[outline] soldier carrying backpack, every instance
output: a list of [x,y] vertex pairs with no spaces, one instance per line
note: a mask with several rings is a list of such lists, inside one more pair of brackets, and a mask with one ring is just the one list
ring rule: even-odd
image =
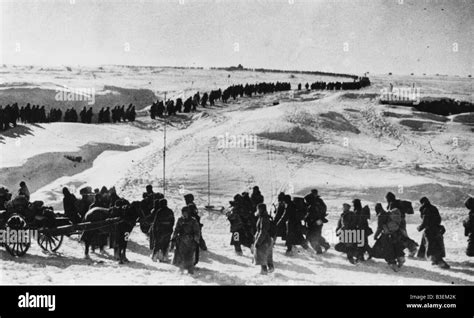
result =
[[400,228],[402,236],[402,241],[404,245],[409,251],[409,256],[412,257],[416,255],[418,244],[409,237],[406,228],[406,214],[413,214],[413,208],[410,201],[403,201],[396,198],[392,192],[388,192],[385,197],[387,201],[387,210],[390,211],[397,208],[400,212],[401,216]]
[[371,256],[375,258],[383,258],[395,272],[405,263],[404,253],[404,246],[402,240],[403,235],[401,232],[402,217],[399,209],[394,209],[389,211],[385,211],[380,203],[376,203],[375,209],[377,216],[377,229],[374,235],[374,239],[376,240],[371,252]]
[[350,210],[351,205],[344,203],[342,212],[336,228],[336,233],[339,237],[340,242],[335,245],[335,250],[347,254],[347,258],[351,264],[356,264],[358,259],[354,258],[357,256],[357,243],[347,238],[353,237],[352,233],[356,233],[357,222],[357,218],[354,212]]

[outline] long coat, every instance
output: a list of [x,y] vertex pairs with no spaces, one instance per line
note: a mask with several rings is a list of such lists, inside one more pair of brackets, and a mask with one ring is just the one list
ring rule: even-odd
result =
[[336,233],[338,233],[341,241],[335,245],[335,250],[345,253],[349,256],[355,256],[357,249],[357,244],[353,242],[344,242],[343,237],[344,239],[344,231],[349,231],[356,230],[357,224],[357,217],[353,211],[346,211],[341,213],[336,229]]
[[418,228],[419,231],[423,231],[423,237],[426,243],[426,253],[429,258],[431,256],[436,257],[445,257],[445,249],[443,235],[444,228],[441,225],[441,217],[437,208],[430,204],[425,204],[420,207],[420,211],[422,218],[422,224]]
[[400,211],[401,215],[400,231],[401,235],[400,238],[404,246],[404,248],[408,248],[410,250],[415,250],[418,246],[418,245],[415,241],[410,238],[406,229],[406,216],[402,207],[402,201],[398,199],[395,200],[387,205],[387,210],[390,210],[397,209]]
[[264,198],[260,192],[260,191],[255,192],[254,190],[251,195],[250,197],[253,205],[253,209],[252,212],[255,212],[257,208],[258,204],[262,203],[264,202]]
[[279,223],[279,222],[284,214],[285,210],[285,205],[283,202],[279,202],[279,203],[276,210],[275,218],[274,220],[277,225],[277,237],[281,237],[283,239],[281,240],[286,240],[286,224],[282,222],[283,223]]
[[270,235],[270,224],[271,220],[268,214],[259,217],[257,221],[257,231],[255,237],[255,252],[254,257],[256,265],[263,265],[267,266],[269,265],[273,265],[273,240]]
[[286,246],[295,245],[299,245],[304,244],[305,240],[302,232],[302,228],[301,221],[298,217],[296,211],[296,207],[293,202],[289,202],[286,206],[284,214],[282,218],[280,219],[279,224],[286,224]]
[[248,225],[246,225],[241,215],[243,211],[238,207],[234,207],[227,217],[230,223],[231,240],[230,245],[242,245],[250,248],[253,242],[253,237],[250,231],[251,230]]
[[162,250],[163,252],[168,249],[171,238],[173,232],[173,228],[175,220],[173,211],[167,207],[166,207],[156,210],[158,211],[152,210],[153,220],[150,229],[150,250]]
[[191,217],[186,218],[180,217],[177,222],[173,235],[172,239],[175,243],[176,247],[173,260],[173,264],[182,268],[187,269],[191,268],[199,261],[195,258],[197,257],[196,250],[198,246],[200,239],[200,228],[197,220]]
[[471,209],[469,213],[468,217],[463,223],[465,229],[465,233],[464,233],[468,238],[468,245],[466,251],[466,255],[472,257],[474,256],[474,209]]
[[385,259],[386,263],[393,264],[396,262],[396,258],[404,256],[404,246],[402,240],[402,234],[400,230],[392,231],[388,225],[390,218],[388,212],[381,212],[378,216],[378,220],[377,229],[374,235],[377,239],[371,251],[371,256],[375,258],[380,258]]
[[323,223],[327,222],[326,217],[325,219],[326,214],[320,207],[320,205],[312,203],[308,206],[306,218],[305,220],[308,228],[307,239],[311,245],[313,249],[320,253],[322,252],[321,247],[328,249],[330,244],[323,238],[322,233]]
[[77,198],[73,195],[75,194],[68,194],[64,196],[63,201],[63,206],[65,215],[74,223],[78,223],[80,220],[80,218],[77,212],[76,208],[76,204]]

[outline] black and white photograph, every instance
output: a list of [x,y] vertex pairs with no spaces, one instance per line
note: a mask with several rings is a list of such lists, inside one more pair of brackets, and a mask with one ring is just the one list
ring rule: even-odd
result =
[[[474,79],[474,1],[466,0],[0,0],[0,288],[14,297],[17,312],[54,311],[61,299],[29,291],[27,287],[67,286],[67,291],[83,286],[178,286],[175,293],[190,286],[276,286],[312,286],[311,293],[332,285],[341,294],[350,286],[378,286],[369,293],[388,288],[432,287],[441,292],[413,293],[396,306],[410,313],[437,311],[453,315],[463,302],[447,287],[474,286]],[[18,295],[10,287],[27,291]]]

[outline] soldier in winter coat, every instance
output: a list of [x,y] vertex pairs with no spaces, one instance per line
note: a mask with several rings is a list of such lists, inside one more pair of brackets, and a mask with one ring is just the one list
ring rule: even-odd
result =
[[191,216],[188,206],[182,208],[182,216],[177,221],[175,229],[172,236],[172,248],[176,247],[172,264],[188,271],[188,273],[193,274],[194,272],[194,265],[196,265],[198,261],[196,251],[199,247],[200,235],[200,228],[197,220],[192,217]]
[[235,251],[237,255],[242,255],[242,245],[251,248],[253,241],[253,236],[250,227],[248,223],[248,213],[243,206],[242,197],[238,194],[234,196],[234,200],[230,202],[232,207],[231,211],[227,213],[227,217],[230,223],[231,240],[230,244],[234,246]]
[[77,199],[74,195],[70,193],[69,189],[65,186],[63,189],[63,196],[64,194],[63,202],[63,206],[65,215],[70,219],[72,223],[79,223],[81,218],[76,209],[76,203]]
[[474,256],[474,197],[470,197],[465,201],[465,205],[468,210],[469,208],[469,213],[467,218],[468,219],[464,220],[463,225],[465,230],[464,234],[468,237],[468,245],[466,251],[466,255],[470,257]]
[[344,202],[343,206],[343,210],[339,219],[336,229],[336,233],[339,237],[340,243],[336,244],[335,249],[340,252],[346,253],[348,261],[354,265],[357,261],[355,257],[357,256],[357,243],[346,239],[350,236],[346,234],[356,233],[355,232],[357,229],[357,218],[354,212],[350,210],[350,205]]
[[273,246],[274,242],[271,234],[272,220],[267,211],[265,204],[261,203],[257,207],[258,211],[257,230],[255,237],[255,255],[254,253],[255,260],[255,264],[261,266],[261,274],[266,274],[274,271],[273,256]]
[[24,196],[29,203],[30,199],[30,193],[28,188],[25,182],[23,181],[21,182],[20,183],[20,187],[18,191],[17,196]]
[[[360,199],[354,199],[352,203],[353,203],[353,207],[357,218],[357,228],[359,231],[363,231],[364,239],[364,244],[362,247],[358,247],[358,251],[357,258],[360,262],[365,260],[364,254],[367,252],[370,258],[371,249],[368,242],[369,237],[373,232],[368,223],[368,220],[370,216],[370,210],[368,216],[365,212],[362,206]],[[365,209],[369,209],[367,205]]]
[[390,212],[385,211],[380,203],[376,203],[375,209],[377,216],[377,229],[374,235],[374,239],[376,240],[371,252],[371,256],[375,258],[383,258],[394,271],[398,271],[405,261],[403,249],[405,248],[402,241],[402,234],[400,229],[401,215],[399,210],[395,209]]
[[402,220],[401,221],[400,228],[402,235],[402,241],[404,245],[409,251],[409,256],[415,256],[417,250],[418,244],[408,236],[408,233],[406,229],[406,217],[404,209],[402,206],[402,202],[396,198],[392,192],[388,192],[386,195],[387,205],[387,210],[389,211],[394,209],[398,209],[400,211]]
[[284,192],[280,192],[278,196],[278,204],[276,208],[276,212],[274,220],[277,225],[277,237],[281,237],[284,242],[286,239],[286,225],[283,223],[279,223],[280,220],[284,214],[285,208],[285,204],[284,200],[285,194]]
[[175,220],[173,211],[167,206],[167,200],[165,199],[155,200],[155,206],[152,212],[153,221],[150,228],[150,248],[153,252],[152,257],[153,261],[159,260],[161,262],[168,262],[168,250]]
[[428,198],[424,197],[420,199],[421,206],[420,209],[420,215],[422,219],[422,224],[417,227],[418,231],[423,231],[423,237],[426,243],[426,255],[431,258],[432,265],[438,265],[439,267],[447,269],[449,266],[443,259],[445,256],[445,249],[443,235],[446,229],[441,224],[441,217],[437,208],[431,204]]
[[194,202],[194,198],[193,194],[186,194],[184,197],[186,205],[190,208],[189,212],[190,212],[191,217],[195,218],[197,221],[200,227],[200,239],[199,246],[201,250],[206,251],[207,251],[207,246],[202,234],[202,229],[203,225],[200,221],[200,218],[196,204]]
[[287,248],[286,255],[289,256],[292,254],[292,249],[293,245],[301,245],[304,249],[308,249],[308,245],[303,235],[302,230],[301,219],[298,217],[295,204],[292,200],[290,195],[285,195],[284,199],[285,205],[285,211],[283,215],[279,221],[277,227],[281,226],[281,224],[286,224],[286,244]]
[[327,223],[326,214],[321,204],[317,203],[317,198],[312,194],[308,194],[304,198],[308,207],[307,208],[307,212],[305,218],[306,225],[308,230],[306,237],[307,240],[318,255],[323,253],[322,248],[326,251],[330,248],[330,244],[326,241],[322,235],[323,224]]
[[253,191],[250,197],[253,205],[253,209],[252,212],[256,212],[258,204],[262,203],[264,202],[264,198],[260,191],[258,186],[254,186],[253,189]]

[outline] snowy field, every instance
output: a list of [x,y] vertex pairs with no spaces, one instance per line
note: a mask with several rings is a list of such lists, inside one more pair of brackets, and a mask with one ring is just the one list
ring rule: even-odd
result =
[[[203,253],[195,275],[182,274],[172,265],[151,262],[146,236],[136,227],[132,233],[128,252],[129,264],[119,265],[108,255],[91,254],[91,260],[83,259],[83,247],[77,236],[66,237],[57,254],[44,254],[35,241],[25,257],[13,258],[4,250],[0,251],[0,284],[227,284],[248,285],[299,284],[322,285],[393,285],[474,284],[474,262],[465,255],[466,239],[463,235],[462,221],[468,214],[462,203],[468,195],[473,195],[474,125],[472,118],[452,115],[445,120],[439,116],[418,112],[411,108],[380,105],[377,100],[381,89],[392,85],[420,87],[422,96],[444,96],[472,102],[472,79],[459,77],[413,76],[370,76],[374,85],[359,91],[293,91],[243,98],[173,119],[167,130],[166,174],[168,202],[177,217],[183,204],[182,191],[194,193],[199,207],[207,204],[207,164],[209,150],[211,170],[211,204],[226,207],[234,195],[258,184],[267,204],[275,203],[278,192],[283,191],[303,196],[316,187],[328,205],[329,220],[322,233],[335,245],[334,231],[342,204],[359,198],[373,210],[375,202],[384,202],[385,193],[392,190],[399,198],[413,200],[416,215],[408,216],[408,232],[418,243],[421,238],[415,227],[420,223],[418,200],[425,195],[439,208],[446,228],[445,241],[450,271],[432,267],[429,261],[409,259],[400,272],[394,273],[381,259],[353,265],[332,248],[325,255],[317,256],[301,249],[292,257],[284,256],[284,243],[278,240],[274,250],[275,272],[267,276],[259,276],[259,268],[252,264],[250,250],[244,250],[244,256],[236,256],[230,243],[229,223],[222,212],[200,210],[204,225],[203,232],[209,251]],[[157,191],[162,185],[163,122],[151,120],[148,116],[139,116],[135,123],[88,125],[77,123],[61,123],[22,125],[0,136],[0,182],[15,190],[20,178],[30,185],[33,200],[41,200],[58,210],[62,209],[62,187],[67,186],[77,194],[81,187],[115,186],[119,194],[130,200],[139,200],[147,184],[152,184]],[[109,66],[102,69],[78,69],[2,68],[1,99],[4,89],[11,96],[25,98],[25,88],[40,90],[58,87],[92,87],[103,93],[105,85],[130,89],[148,89],[159,97],[166,91],[169,96],[187,96],[195,92],[260,81],[290,81],[294,89],[297,84],[332,79],[310,75],[202,70],[127,68]],[[256,147],[218,148],[218,139],[227,135],[247,135],[257,140]],[[83,155],[87,160],[79,164],[64,159],[65,154]],[[376,222],[372,211],[371,227],[375,230]]]

